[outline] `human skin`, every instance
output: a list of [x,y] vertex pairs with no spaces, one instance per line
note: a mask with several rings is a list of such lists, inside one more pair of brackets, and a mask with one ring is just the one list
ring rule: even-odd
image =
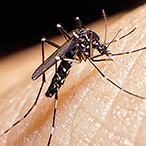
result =
[[[56,118],[55,127],[51,142],[51,145],[63,146],[80,145],[98,145],[102,146],[109,145],[126,145],[131,146],[146,145],[146,101],[128,94],[120,90],[105,79],[99,73],[92,65],[89,61],[83,63],[74,63],[69,75],[58,93],[58,104]],[[41,43],[29,49],[10,56],[1,60],[0,79],[2,81],[2,85],[0,93],[1,95],[0,99],[1,103],[0,110],[0,133],[4,132],[7,129],[15,122],[24,116],[34,102],[41,84],[41,76],[37,81],[32,81],[30,77],[33,72],[41,62]],[[46,82],[36,106],[26,118],[0,138],[0,145],[3,146],[38,146],[42,146],[47,145],[48,140],[51,129],[54,105],[54,95],[52,98],[48,98],[44,95],[55,71],[54,66],[46,72]],[[135,53],[126,55],[111,57],[115,61],[97,62],[94,64],[109,78],[124,89],[146,98],[146,50]],[[108,27],[107,42],[109,42],[122,27],[122,30],[117,38],[129,32],[135,27],[138,27],[133,33],[119,41],[111,44],[109,50],[114,53],[135,50],[146,46],[146,5],[142,5],[134,10],[124,13],[109,17]],[[103,20],[87,25],[88,28],[94,30],[101,38],[102,42],[104,39],[104,21]],[[55,49],[45,44],[45,57],[49,56]],[[51,39],[51,40],[61,45],[64,41],[62,35]]]

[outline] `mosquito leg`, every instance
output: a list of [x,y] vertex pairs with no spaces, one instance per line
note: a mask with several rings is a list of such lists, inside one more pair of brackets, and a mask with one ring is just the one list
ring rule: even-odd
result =
[[95,55],[89,58],[91,59],[94,60],[92,59],[97,58],[104,55],[105,54],[97,54],[99,55]]
[[113,59],[109,58],[105,58],[107,59],[92,59],[90,60],[98,62],[101,61],[113,61]]
[[[42,63],[43,63],[45,59],[44,52],[44,42],[42,40]],[[46,80],[45,75],[45,73],[43,73],[43,74],[42,79],[42,83],[43,85]]]
[[71,59],[69,58],[64,58],[60,57],[61,60],[74,63],[80,63],[80,61]]
[[43,44],[43,42],[45,42],[59,49],[61,47],[55,43],[52,42],[43,37],[41,40]]
[[[145,97],[140,96],[130,92],[124,89],[115,83],[103,74],[99,69],[94,63],[92,60],[92,59],[89,58],[83,51],[79,46],[80,51],[83,53],[86,58],[87,59],[88,59],[95,68],[101,75],[103,77],[115,86],[121,90],[133,96],[143,99],[145,99]],[[145,48],[146,48],[146,47],[145,46]]]
[[[15,126],[28,116],[29,114],[37,103],[38,100],[43,87],[45,80],[45,72],[42,77],[42,82],[38,93],[34,103],[33,104],[26,114],[20,119],[16,122],[9,128],[3,133],[0,135],[0,137],[1,137],[9,131]],[[42,42],[42,62],[44,62],[44,42]]]
[[120,29],[112,40],[113,41],[111,41],[105,44],[108,45],[108,48],[110,44],[114,42],[116,42],[124,38],[134,32],[137,28],[135,26],[131,31],[126,34],[122,36],[118,39],[115,39],[119,33],[122,29]]
[[86,29],[85,26],[84,26],[79,18],[80,17],[76,17],[76,19],[75,19],[79,29],[83,29],[82,28]]
[[1,137],[9,131],[15,126],[28,116],[28,115],[32,110],[37,103],[38,100],[44,84],[44,82],[43,80],[40,88],[36,99],[34,103],[27,113],[25,114],[23,118],[20,119],[16,122],[8,129],[3,133],[0,135],[0,137]]
[[60,24],[57,24],[57,27],[61,33],[65,38],[66,40],[70,40],[71,38],[68,33],[64,30]]
[[101,75],[103,77],[115,86],[121,90],[129,94],[142,99],[146,99],[145,98],[130,92],[122,88],[111,80],[102,73],[99,69],[93,62],[89,57],[88,59],[91,63]]
[[[47,146],[51,145],[50,144],[53,133],[55,127],[55,123],[56,113],[58,100],[58,90],[56,90],[55,96],[54,109],[53,119],[52,126],[49,138],[48,145]],[[55,68],[55,72],[57,72],[57,59],[56,61]]]
[[146,47],[145,47],[131,51],[124,52],[120,53],[110,53],[109,56],[115,56],[128,54],[133,53],[144,50],[146,49]]
[[134,27],[131,31],[124,35],[119,38],[120,39],[114,40],[116,41],[120,40],[134,32],[137,28],[138,27]]
[[116,38],[122,29],[120,29],[116,34],[112,40],[113,41],[111,41],[105,44],[107,45],[106,48],[108,48],[113,42],[117,42],[115,41],[116,39],[114,38]]
[[49,138],[48,145],[49,146],[50,144],[53,133],[55,127],[55,123],[56,113],[58,98],[58,92],[57,94],[58,90],[55,95],[54,111],[53,118],[52,126]]

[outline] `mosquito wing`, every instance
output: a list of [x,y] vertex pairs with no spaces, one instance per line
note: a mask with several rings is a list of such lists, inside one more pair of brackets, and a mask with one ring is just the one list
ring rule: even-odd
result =
[[51,55],[38,67],[32,75],[32,80],[35,80],[47,70],[54,65],[56,61],[55,57],[57,56],[62,57],[70,51],[76,46],[77,42],[75,42],[71,39],[67,41],[62,45],[62,46]]

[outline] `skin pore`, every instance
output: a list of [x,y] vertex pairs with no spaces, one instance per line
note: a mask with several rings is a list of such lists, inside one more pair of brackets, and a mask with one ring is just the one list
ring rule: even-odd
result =
[[[145,124],[146,120],[146,104],[145,100],[139,99],[124,92],[118,89],[99,74],[89,61],[75,64],[74,62],[69,75],[58,93],[58,103],[55,127],[52,138],[51,145],[93,145],[145,145],[146,134],[146,128]],[[41,77],[35,81],[31,81],[31,75],[41,62],[41,43],[29,49],[12,55],[1,60],[1,70],[0,68],[2,85],[0,93],[1,97],[0,98],[1,103],[0,110],[0,133],[7,129],[15,122],[24,116],[33,103],[37,95],[41,82]],[[20,123],[13,128],[6,134],[2,137],[0,137],[0,146],[25,146],[29,145],[42,146],[47,145],[48,140],[51,129],[54,105],[54,95],[52,98],[48,98],[44,95],[55,71],[54,66],[46,72],[46,84],[45,84],[37,104],[30,114]],[[109,78],[124,89],[141,96],[146,97],[145,88],[146,90],[146,50],[135,53],[126,55],[111,57],[115,61],[95,62],[99,69]],[[134,10],[113,16],[108,18],[108,25],[107,42],[111,41],[117,32],[122,28],[122,30],[117,38],[129,32],[135,27],[138,27],[133,33],[119,41],[111,44],[109,50],[114,53],[135,50],[146,46],[146,25],[146,5],[142,5]],[[104,39],[104,21],[100,20],[86,26],[88,28],[95,31],[100,37],[102,42]],[[49,45],[45,45],[45,57],[49,56],[55,49]],[[62,36],[58,36],[52,39],[54,42],[60,45],[65,41]]]

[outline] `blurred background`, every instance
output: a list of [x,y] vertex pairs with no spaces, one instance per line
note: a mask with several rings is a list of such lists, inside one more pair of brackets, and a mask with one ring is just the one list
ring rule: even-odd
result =
[[1,19],[0,45],[0,58],[4,57],[12,53],[20,51],[40,42],[42,35],[49,38],[54,36],[60,34],[60,33],[56,27],[56,23],[61,23],[64,28],[69,31],[75,28],[76,26],[74,19],[77,16],[79,16],[84,24],[86,24],[95,20],[102,18],[102,9],[105,9],[106,15],[111,15],[117,13],[121,11],[129,10],[139,6],[145,3],[145,0],[110,0],[105,1],[101,0],[79,1],[73,1],[69,0],[61,1],[51,1],[47,0],[41,1],[33,1],[21,0],[17,1],[13,0],[14,1],[5,1],[1,2],[0,19]]

